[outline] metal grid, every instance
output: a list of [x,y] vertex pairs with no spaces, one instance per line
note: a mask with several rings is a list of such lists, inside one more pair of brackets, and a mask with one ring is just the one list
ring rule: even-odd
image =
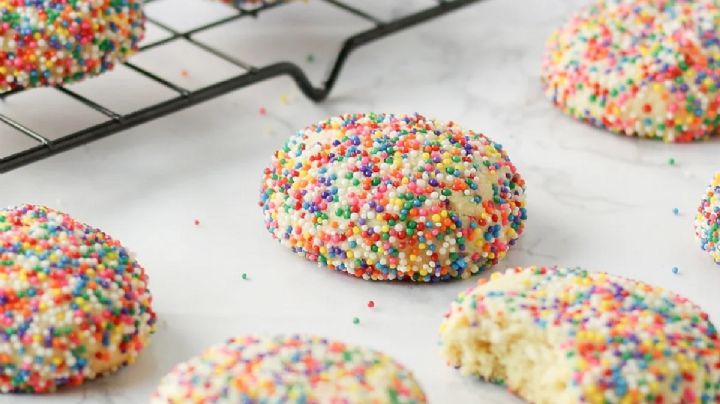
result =
[[[323,84],[318,87],[314,86],[306,74],[297,64],[289,62],[279,62],[260,67],[253,66],[193,38],[197,34],[241,18],[258,17],[262,12],[286,4],[282,1],[248,10],[236,6],[234,14],[183,32],[178,31],[169,26],[151,18],[147,20],[170,33],[169,37],[141,46],[140,52],[182,39],[203,50],[244,70],[241,74],[192,91],[177,85],[128,61],[124,65],[145,77],[175,92],[177,96],[127,114],[121,114],[65,87],[56,87],[55,89],[107,117],[106,121],[74,132],[52,140],[48,137],[29,128],[22,123],[0,114],[0,122],[10,126],[18,136],[26,136],[33,140],[35,145],[12,155],[0,159],[0,174],[93,141],[244,87],[276,77],[285,75],[291,77],[306,96],[316,102],[326,98],[332,90],[349,55],[357,48],[405,29],[433,19],[481,0],[436,0],[437,5],[391,21],[384,21],[339,0],[321,0],[346,12],[351,13],[372,23],[373,27],[350,37],[345,40]],[[16,90],[0,95],[3,100],[20,91]],[[146,4],[155,0],[145,0]]]

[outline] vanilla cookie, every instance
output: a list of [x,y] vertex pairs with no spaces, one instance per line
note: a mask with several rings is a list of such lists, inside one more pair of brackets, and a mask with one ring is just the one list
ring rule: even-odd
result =
[[77,385],[132,362],[147,343],[154,328],[155,316],[144,270],[120,243],[101,231],[76,221],[68,215],[40,206],[25,205],[0,211],[0,392],[36,393],[48,392],[65,385]]
[[714,0],[689,0],[667,1],[645,0],[600,0],[574,15],[550,36],[542,67],[542,77],[547,95],[557,107],[578,120],[622,134],[663,140],[667,142],[686,142],[706,139],[717,134],[720,123],[720,29],[720,3]]
[[461,294],[453,304],[441,327],[441,350],[447,362],[465,374],[475,375],[506,386],[523,398],[535,404],[616,403],[720,403],[720,342],[716,329],[699,307],[674,293],[643,283],[603,273],[592,273],[582,269],[530,267],[512,269],[479,281],[476,286]]
[[144,33],[145,18],[141,0],[123,0],[119,1],[91,0],[61,1],[53,0],[37,0],[33,1],[0,1],[0,18],[3,23],[0,29],[0,92],[15,89],[44,86],[57,86],[73,82],[111,70],[115,64],[123,61],[136,51]]
[[330,269],[368,280],[401,280],[430,282],[468,277],[499,262],[522,233],[526,217],[525,200],[525,183],[502,146],[477,132],[466,130],[454,123],[428,119],[420,115],[347,114],[311,125],[290,138],[275,154],[269,167],[265,170],[260,202],[265,216],[266,227],[274,237],[297,254]]
[[715,261],[720,265],[720,172],[718,172],[706,192],[698,209],[695,222],[695,228],[696,234],[701,243],[701,247],[704,251],[708,252]]
[[176,366],[161,382],[152,399],[152,404],[187,403],[217,404],[246,403],[373,403],[380,404],[389,403],[418,404],[427,402],[425,396],[412,374],[387,355],[368,349],[322,338],[293,336],[289,337],[259,338],[249,336],[232,339],[223,344],[211,347],[198,356]]

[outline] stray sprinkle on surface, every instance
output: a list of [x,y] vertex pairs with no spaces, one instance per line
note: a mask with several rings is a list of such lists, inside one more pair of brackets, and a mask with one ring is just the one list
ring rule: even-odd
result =
[[668,161],[668,165],[673,166],[677,165],[676,164],[676,160],[673,158],[669,158]]
[[308,54],[306,59],[308,63],[313,63],[315,60],[315,56],[312,54]]
[[672,210],[674,215],[677,216],[681,213],[680,212],[678,208],[673,208],[673,210]]
[[287,104],[289,101],[289,97],[286,95],[281,95],[280,98],[280,102],[283,104]]
[[375,306],[375,302],[373,300],[369,300],[367,304],[368,307],[370,308],[374,308]]
[[674,274],[678,274],[679,272],[679,268],[675,266],[676,267],[672,267],[672,273]]
[[353,317],[352,322],[356,325],[360,323],[360,319],[357,317]]
[[200,225],[200,221],[199,219],[195,219],[194,221],[194,225],[198,226]]
[[244,280],[248,280],[248,275],[247,273],[243,273],[242,275],[242,279]]
[[266,115],[267,113],[267,111],[265,107],[260,107],[259,110],[260,115]]

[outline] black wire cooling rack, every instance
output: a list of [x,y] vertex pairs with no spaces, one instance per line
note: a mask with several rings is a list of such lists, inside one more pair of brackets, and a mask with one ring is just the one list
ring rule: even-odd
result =
[[[169,80],[144,69],[130,61],[123,64],[128,68],[176,93],[174,97],[127,114],[118,113],[96,101],[63,87],[56,87],[55,89],[107,117],[107,121],[52,139],[31,129],[26,125],[0,113],[0,122],[13,128],[9,136],[25,136],[31,139],[35,145],[0,159],[0,174],[30,163],[113,134],[244,87],[279,76],[290,76],[305,95],[316,102],[326,98],[332,90],[349,55],[358,48],[392,34],[467,6],[481,0],[434,0],[437,4],[412,14],[388,21],[384,21],[349,4],[336,0],[321,0],[329,4],[366,20],[373,24],[372,28],[349,37],[344,41],[322,86],[314,86],[306,74],[297,64],[289,62],[279,62],[260,67],[253,66],[195,39],[195,35],[241,18],[257,17],[265,11],[288,3],[281,1],[250,9],[235,7],[234,14],[186,31],[181,32],[151,18],[147,20],[169,32],[171,36],[142,46],[141,52],[181,39],[215,56],[243,69],[243,73],[222,81],[191,91],[174,84]],[[12,91],[0,95],[3,100],[19,91]],[[145,0],[149,3],[155,0]]]

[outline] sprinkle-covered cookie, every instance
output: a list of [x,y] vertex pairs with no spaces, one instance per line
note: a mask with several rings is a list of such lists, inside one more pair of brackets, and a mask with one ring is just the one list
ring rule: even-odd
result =
[[449,364],[460,369],[462,373],[475,375],[505,385],[530,402],[538,404],[671,403],[697,403],[708,404],[720,402],[720,341],[716,329],[699,307],[674,293],[643,283],[603,273],[591,273],[582,269],[531,267],[512,269],[492,275],[491,280],[481,279],[476,286],[461,294],[453,304],[441,327],[441,346],[443,355]]
[[161,382],[152,399],[152,404],[185,403],[207,404],[240,403],[389,403],[409,404],[426,402],[425,396],[411,373],[385,354],[363,348],[321,338],[293,336],[289,337],[259,338],[249,336],[231,339],[225,343],[210,348],[198,356],[176,366]]
[[600,0],[573,16],[550,37],[543,63],[542,74],[546,93],[557,107],[579,120],[620,134],[659,139],[669,142],[686,142],[706,139],[717,134],[720,125],[720,3],[714,0],[678,0],[674,1],[644,0]]
[[134,52],[143,36],[145,19],[141,0],[116,0],[112,1],[96,0],[35,0],[31,1],[0,1],[0,88],[0,92],[21,88],[60,85],[76,81],[108,71],[118,62],[123,61]]
[[348,114],[326,120],[310,126],[291,137],[273,157],[270,167],[265,170],[260,203],[264,211],[266,227],[278,240],[296,253],[325,267],[368,280],[407,280],[425,282],[467,277],[500,261],[523,231],[525,218],[525,183],[501,146],[479,133],[463,129],[455,123],[431,120],[419,115],[365,114]]
[[720,172],[718,172],[706,192],[698,209],[695,222],[695,228],[696,234],[701,243],[701,247],[704,251],[708,252],[715,261],[720,265]]
[[125,248],[105,233],[76,221],[68,215],[44,207],[25,205],[0,211],[0,391],[33,393],[48,392],[65,385],[77,385],[132,362],[147,343],[155,322],[145,272]]

